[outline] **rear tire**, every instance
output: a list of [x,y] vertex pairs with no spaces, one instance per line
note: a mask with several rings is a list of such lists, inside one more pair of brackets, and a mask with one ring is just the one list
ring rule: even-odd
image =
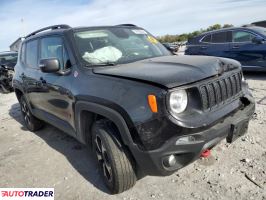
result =
[[100,120],[95,122],[92,128],[92,134],[93,150],[99,163],[99,167],[101,168],[102,173],[104,177],[104,181],[106,185],[112,194],[117,194],[129,189],[135,185],[137,178],[134,169],[134,163],[131,157],[124,146],[115,135],[117,131],[108,120]]
[[43,122],[35,117],[36,116],[33,116],[30,110],[26,100],[24,96],[22,95],[19,102],[20,104],[22,116],[25,124],[28,129],[33,132],[39,130],[43,127],[44,123],[45,122]]

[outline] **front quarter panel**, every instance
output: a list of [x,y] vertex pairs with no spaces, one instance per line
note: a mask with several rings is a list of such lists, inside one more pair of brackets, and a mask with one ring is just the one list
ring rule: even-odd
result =
[[[143,132],[143,130],[136,130],[136,127],[141,124],[163,117],[165,111],[165,107],[164,98],[166,91],[158,87],[149,84],[121,78],[93,74],[92,70],[83,70],[85,71],[74,72],[74,74],[78,74],[73,82],[73,94],[75,98],[75,102],[84,101],[95,103],[106,107],[112,109],[120,114],[124,118],[132,136],[132,138],[138,137],[137,132]],[[158,113],[153,113],[150,108],[148,102],[148,94],[152,94],[157,97],[158,109]]]

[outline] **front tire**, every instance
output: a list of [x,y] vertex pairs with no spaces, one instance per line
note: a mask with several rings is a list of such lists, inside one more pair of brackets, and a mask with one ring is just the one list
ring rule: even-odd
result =
[[95,122],[92,128],[93,140],[93,150],[99,163],[102,173],[104,177],[104,181],[106,185],[112,194],[117,194],[129,189],[135,185],[136,181],[136,175],[134,169],[134,163],[126,149],[116,136],[115,129],[110,121],[106,120],[100,120]]
[[24,96],[22,95],[19,102],[20,102],[21,111],[24,122],[26,126],[29,130],[33,132],[38,130],[42,128],[44,124],[41,120],[38,119],[34,116],[33,116],[31,112]]

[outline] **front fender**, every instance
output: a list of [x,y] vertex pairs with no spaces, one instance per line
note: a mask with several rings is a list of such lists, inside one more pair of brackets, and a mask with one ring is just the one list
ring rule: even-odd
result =
[[86,143],[86,138],[85,134],[86,134],[82,127],[82,122],[81,115],[82,111],[88,111],[105,117],[110,120],[115,124],[119,131],[124,144],[128,146],[129,146],[134,143],[129,130],[128,126],[126,122],[120,113],[115,110],[105,106],[96,103],[83,101],[79,101],[76,103],[75,110],[75,117],[76,115],[75,121],[77,128],[77,137],[82,143]]

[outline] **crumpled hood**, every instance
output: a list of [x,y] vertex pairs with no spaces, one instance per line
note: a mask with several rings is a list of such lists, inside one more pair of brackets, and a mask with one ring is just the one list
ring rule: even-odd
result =
[[217,57],[201,56],[164,56],[138,61],[133,63],[118,65],[111,67],[102,67],[94,68],[93,72],[97,74],[126,78],[148,82],[156,84],[169,88],[171,88],[191,83],[213,76],[241,67],[240,63],[235,60]]

